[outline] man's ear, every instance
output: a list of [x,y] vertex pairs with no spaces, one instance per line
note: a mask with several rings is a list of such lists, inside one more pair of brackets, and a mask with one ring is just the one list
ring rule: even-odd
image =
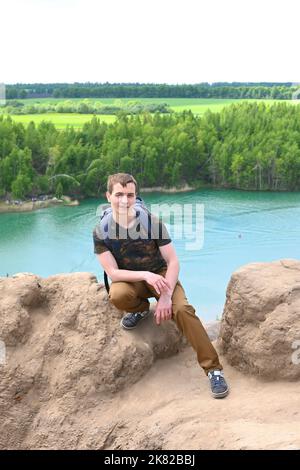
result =
[[107,190],[106,195],[107,201],[110,202],[110,197],[111,195]]

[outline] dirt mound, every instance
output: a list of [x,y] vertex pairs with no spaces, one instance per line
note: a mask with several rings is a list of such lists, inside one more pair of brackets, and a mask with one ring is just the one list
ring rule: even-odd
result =
[[[6,348],[6,363],[0,366],[0,411],[2,418],[0,441],[0,448],[38,447],[45,445],[45,439],[54,446],[63,447],[74,446],[82,429],[72,429],[72,415],[93,407],[103,401],[111,400],[114,394],[136,382],[148,371],[156,359],[170,356],[179,350],[181,338],[173,322],[164,323],[160,328],[153,327],[153,318],[144,320],[138,333],[122,331],[119,324],[122,313],[112,306],[102,285],[97,284],[96,278],[86,272],[67,275],[58,275],[43,279],[34,275],[26,274],[0,279],[0,338]],[[70,421],[66,435],[62,425]]]
[[270,263],[255,263],[244,266],[233,274],[227,289],[227,297],[221,327],[221,333],[220,346],[229,363],[244,372],[262,376],[269,379],[283,379],[294,380],[300,378],[300,354],[296,352],[300,347],[300,262],[295,260],[282,260]]
[[[88,273],[52,276],[45,280],[33,275],[20,275],[13,278],[0,278],[0,340],[6,345],[6,362],[1,364],[2,357],[0,348],[0,449],[274,449],[299,449],[299,409],[300,405],[299,386],[297,382],[261,380],[254,375],[244,374],[237,369],[258,371],[256,367],[251,369],[246,357],[248,353],[241,334],[242,328],[248,334],[250,323],[259,336],[261,327],[267,333],[266,322],[271,314],[269,326],[278,325],[273,312],[283,291],[287,296],[287,282],[291,290],[291,304],[296,310],[297,284],[292,282],[298,268],[290,262],[283,267],[278,266],[266,276],[263,265],[247,268],[248,288],[243,281],[243,274],[234,274],[229,290],[222,335],[223,346],[229,345],[227,355],[235,367],[229,366],[225,357],[221,357],[230,390],[229,396],[223,400],[211,399],[208,379],[198,365],[194,351],[189,347],[184,347],[176,328],[172,321],[155,326],[151,317],[145,319],[136,331],[123,331],[119,324],[122,313],[110,304],[104,288]],[[239,311],[245,325],[238,322],[237,297],[241,302],[250,295],[252,310],[247,302]],[[258,294],[261,285],[270,290],[269,301],[263,303]],[[208,330],[213,339],[218,332],[218,323],[212,323]],[[291,277],[282,277],[282,270],[291,270]],[[239,342],[236,346],[235,327],[237,327]],[[230,317],[231,301],[235,315]],[[257,347],[250,335],[251,347]],[[251,316],[252,311],[262,313]],[[259,356],[252,359],[259,362]],[[271,286],[275,281],[277,288]]]

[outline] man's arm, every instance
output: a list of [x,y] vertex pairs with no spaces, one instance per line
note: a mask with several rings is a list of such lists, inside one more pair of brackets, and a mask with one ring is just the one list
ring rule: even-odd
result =
[[108,275],[113,282],[117,282],[122,281],[128,282],[145,281],[156,289],[157,293],[160,294],[164,291],[170,290],[171,287],[167,279],[157,274],[146,271],[138,271],[119,269],[116,260],[112,254],[109,250],[96,255],[101,265]]
[[172,318],[172,295],[176,284],[178,279],[179,269],[179,262],[174,248],[171,242],[169,244],[159,247],[161,253],[163,257],[167,263],[167,271],[165,277],[168,282],[170,286],[169,290],[161,293],[155,312],[156,323],[159,325],[162,321],[168,320]]
[[165,278],[168,282],[170,286],[170,291],[166,293],[171,297],[177,282],[180,267],[179,266],[179,262],[177,257],[176,252],[172,243],[159,247],[160,252],[167,264],[167,270]]

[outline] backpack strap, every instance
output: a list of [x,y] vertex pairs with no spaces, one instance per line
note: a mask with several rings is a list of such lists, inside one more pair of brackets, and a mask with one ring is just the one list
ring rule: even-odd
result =
[[[112,245],[111,241],[108,236],[109,227],[112,219],[112,209],[108,207],[102,214],[100,218],[100,220],[96,227],[96,233],[99,238],[103,241],[109,250],[110,251],[112,251]],[[107,293],[109,294],[110,288],[107,274],[104,270],[104,282]]]
[[110,288],[108,280],[108,278],[107,274],[104,270],[104,282],[107,293],[109,294]]

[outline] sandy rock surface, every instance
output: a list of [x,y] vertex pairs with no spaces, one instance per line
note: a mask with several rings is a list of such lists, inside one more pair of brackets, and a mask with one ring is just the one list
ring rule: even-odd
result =
[[[198,365],[194,352],[181,338],[173,322],[169,321],[157,328],[151,316],[144,320],[135,331],[123,331],[119,324],[122,313],[110,304],[105,290],[89,272],[54,276],[44,279],[28,273],[11,278],[0,278],[0,340],[6,345],[6,361],[0,365],[0,449],[276,449],[300,449],[299,425],[300,411],[299,382],[282,380],[270,381],[246,373],[248,365],[240,367],[237,362],[233,368],[229,347],[221,358],[231,390],[227,399],[215,400],[210,396],[208,379]],[[228,331],[228,309],[221,340],[223,351]],[[212,338],[217,337],[219,324],[213,323],[207,327]]]
[[227,297],[221,326],[220,339],[220,346],[229,363],[245,373],[250,373],[270,379],[280,379],[293,380],[300,379],[300,353],[296,353],[300,348],[300,262],[295,260],[281,260],[270,263],[252,263],[241,268],[233,274],[227,289]]

